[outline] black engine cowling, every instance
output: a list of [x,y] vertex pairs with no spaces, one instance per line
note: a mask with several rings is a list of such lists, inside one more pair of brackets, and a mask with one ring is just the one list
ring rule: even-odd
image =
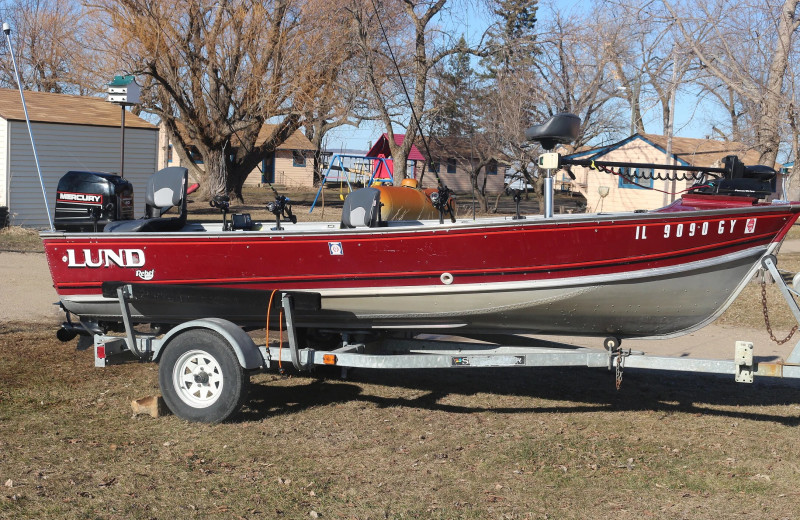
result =
[[108,222],[120,220],[129,220],[134,218],[134,204],[133,187],[130,182],[117,175],[107,173],[74,171],[68,171],[59,181],[57,189],[54,224],[55,229],[74,232],[102,230]]

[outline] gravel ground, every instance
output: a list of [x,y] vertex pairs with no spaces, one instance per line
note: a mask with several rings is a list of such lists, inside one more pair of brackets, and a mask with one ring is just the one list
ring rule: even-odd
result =
[[20,321],[50,323],[58,324],[63,318],[63,314],[54,303],[59,301],[53,286],[46,260],[45,255],[41,253],[24,253],[0,252],[0,321],[5,322]]

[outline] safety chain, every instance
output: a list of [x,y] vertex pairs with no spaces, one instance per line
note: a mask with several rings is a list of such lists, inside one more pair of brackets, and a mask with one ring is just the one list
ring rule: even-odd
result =
[[623,378],[624,360],[625,355],[621,348],[617,350],[616,365],[616,374],[615,378],[616,390],[620,390]]
[[798,330],[798,325],[795,324],[788,334],[783,340],[779,340],[774,336],[768,314],[766,289],[765,274],[762,269],[761,278],[761,290],[763,314],[766,328],[770,336],[770,339],[779,345],[781,345],[789,341]]

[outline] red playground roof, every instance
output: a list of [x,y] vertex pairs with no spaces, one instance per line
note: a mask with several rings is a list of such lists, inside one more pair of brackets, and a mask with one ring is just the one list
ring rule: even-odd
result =
[[[378,157],[381,153],[385,157],[391,157],[391,152],[388,140],[388,136],[385,132],[375,143],[367,153],[367,157]],[[425,161],[424,157],[415,145],[412,145],[408,158],[408,160],[414,160]],[[405,138],[405,134],[395,134],[394,137],[395,144],[399,146],[403,144]]]

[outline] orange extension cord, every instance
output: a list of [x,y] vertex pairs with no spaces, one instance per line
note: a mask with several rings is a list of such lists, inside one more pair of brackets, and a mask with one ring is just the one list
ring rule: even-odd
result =
[[[279,357],[278,361],[279,371],[282,375],[284,372],[282,365],[283,330],[282,326],[283,316],[282,308],[279,314]],[[266,324],[266,338],[267,350],[269,347],[269,328],[272,304],[274,296],[279,290],[272,290],[268,304]]]

